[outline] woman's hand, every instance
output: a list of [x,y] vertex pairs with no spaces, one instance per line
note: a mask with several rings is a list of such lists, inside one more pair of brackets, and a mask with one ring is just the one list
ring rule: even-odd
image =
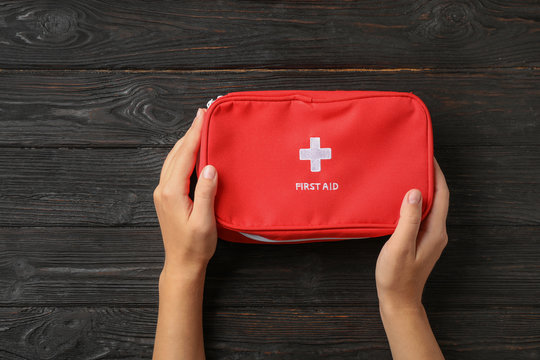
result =
[[376,283],[380,304],[397,306],[416,307],[421,306],[421,299],[424,286],[431,271],[446,245],[448,240],[446,229],[446,222],[449,200],[449,191],[443,174],[436,160],[434,160],[435,172],[435,181],[434,198],[431,210],[427,217],[421,223],[422,207],[422,200],[420,191],[416,189],[410,190],[405,196],[401,206],[399,222],[393,234],[383,247],[378,258],[376,268]]
[[447,243],[446,220],[449,202],[449,191],[443,174],[436,160],[434,160],[435,174],[434,200],[430,212],[421,223],[422,201],[420,190],[412,189],[406,194],[401,205],[399,222],[393,234],[382,248],[377,261],[376,270],[376,281],[380,312],[390,345],[394,359],[444,359],[430,327],[422,302],[423,289],[429,275]]
[[214,212],[214,199],[217,187],[217,173],[213,166],[207,165],[200,174],[195,190],[194,203],[189,197],[190,177],[195,165],[200,143],[202,124],[205,110],[199,109],[190,129],[175,145],[165,160],[158,185],[154,192],[154,201],[161,229],[165,250],[165,264],[159,280],[159,307],[153,360],[182,359],[205,359],[202,323],[202,305],[205,273],[207,264],[216,250],[217,234]]
[[200,108],[189,130],[175,145],[168,155],[164,162],[159,183],[154,192],[154,202],[160,225],[165,249],[165,261],[164,270],[173,270],[205,267],[215,251],[217,240],[217,234],[214,210],[214,199],[217,187],[217,171],[212,165],[207,165],[201,173],[195,189],[194,202],[189,198],[190,178],[195,165],[199,147],[203,120],[206,110]]

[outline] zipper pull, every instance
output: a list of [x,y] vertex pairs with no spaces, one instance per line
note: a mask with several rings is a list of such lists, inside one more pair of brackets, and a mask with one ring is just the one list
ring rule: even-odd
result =
[[217,100],[219,98],[223,96],[224,95],[220,95],[215,98],[217,99],[210,99],[207,103],[206,105],[207,109],[211,106],[213,102]]

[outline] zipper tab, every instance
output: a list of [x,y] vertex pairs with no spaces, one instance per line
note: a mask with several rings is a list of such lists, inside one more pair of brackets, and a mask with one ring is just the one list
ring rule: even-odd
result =
[[210,99],[207,103],[206,105],[207,109],[211,106],[213,102],[214,102],[219,98],[223,96],[224,95],[220,95],[215,98],[217,99]]

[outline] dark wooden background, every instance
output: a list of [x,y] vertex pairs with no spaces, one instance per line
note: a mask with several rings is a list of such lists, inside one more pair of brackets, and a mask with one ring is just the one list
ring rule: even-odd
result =
[[[419,1],[415,0],[387,1],[0,1],[0,359],[146,359],[151,358],[158,303],[157,282],[164,255],[152,198],[164,157],[189,126],[198,107],[204,107],[208,99],[231,91],[273,89],[323,89],[412,91],[423,99],[432,113],[436,157],[445,173],[452,194],[448,222],[449,244],[428,282],[423,298],[433,329],[447,359],[540,359],[540,125],[540,3],[536,1]],[[374,279],[375,260],[386,237],[368,240],[285,246],[244,245],[221,242],[208,270],[204,311],[206,350],[209,359],[391,359],[379,314]]]

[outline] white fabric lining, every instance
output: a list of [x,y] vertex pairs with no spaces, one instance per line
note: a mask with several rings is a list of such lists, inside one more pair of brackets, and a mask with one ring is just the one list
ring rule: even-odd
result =
[[320,240],[336,240],[359,239],[366,239],[367,237],[337,237],[315,238],[294,239],[284,240],[275,240],[269,239],[259,235],[250,234],[242,232],[238,232],[244,236],[256,241],[274,243],[279,243],[300,242]]

